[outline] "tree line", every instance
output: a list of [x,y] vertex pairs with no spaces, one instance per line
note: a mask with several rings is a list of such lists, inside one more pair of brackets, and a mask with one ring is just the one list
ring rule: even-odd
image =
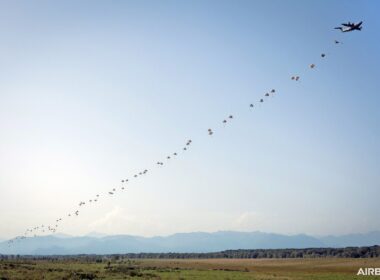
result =
[[100,262],[111,259],[115,260],[124,259],[201,259],[224,258],[245,258],[249,259],[268,258],[321,258],[325,257],[348,258],[375,258],[380,257],[380,246],[376,245],[377,246],[357,247],[335,248],[316,248],[294,249],[250,249],[228,250],[219,252],[199,253],[130,253],[122,254],[100,255],[59,255],[47,256],[25,255],[0,255],[0,259],[40,259],[61,260],[76,259],[84,261],[95,261]]

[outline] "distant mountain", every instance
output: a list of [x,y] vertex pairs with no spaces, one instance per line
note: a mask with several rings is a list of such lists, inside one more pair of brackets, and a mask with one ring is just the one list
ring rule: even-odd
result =
[[91,232],[86,235],[86,236],[91,237],[96,237],[98,238],[105,237],[108,235],[106,234],[97,232],[93,231],[95,232]]
[[363,246],[363,244],[368,245],[376,245],[380,244],[380,231],[374,231],[364,234],[352,234],[337,236],[327,236],[319,238],[323,243],[330,247],[337,247],[358,246]]
[[61,233],[57,233],[52,235],[52,236],[59,238],[70,238],[74,236],[70,235]]
[[125,235],[104,236],[98,233],[91,233],[92,236],[74,237],[63,235],[54,235],[29,238],[16,243],[9,247],[5,241],[0,243],[0,254],[62,255],[73,254],[99,254],[132,253],[148,252],[152,253],[179,252],[177,253],[192,252],[198,253],[203,252],[214,252],[232,249],[267,249],[300,248],[336,247],[359,246],[368,246],[380,244],[380,232],[378,231],[365,234],[356,234],[337,236],[314,237],[302,234],[296,235],[284,235],[271,233],[255,232],[243,232],[221,231],[212,233],[199,232],[191,233],[180,233],[164,237],[152,237],[148,238],[144,237]]

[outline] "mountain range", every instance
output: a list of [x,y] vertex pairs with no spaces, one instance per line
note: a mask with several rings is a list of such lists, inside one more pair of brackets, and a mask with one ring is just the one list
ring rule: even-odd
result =
[[24,239],[9,246],[6,241],[0,242],[0,254],[48,255],[94,254],[107,254],[138,253],[142,252],[157,253],[176,252],[181,253],[216,252],[231,249],[267,249],[300,248],[339,247],[380,245],[380,231],[375,231],[364,234],[351,234],[347,235],[315,237],[304,234],[292,235],[288,235],[260,232],[258,231],[250,232],[220,231],[212,233],[201,232],[185,233],[179,233],[167,236],[146,237],[127,235],[116,235],[108,236],[97,233],[92,233],[88,235],[79,237],[64,235],[50,235]]

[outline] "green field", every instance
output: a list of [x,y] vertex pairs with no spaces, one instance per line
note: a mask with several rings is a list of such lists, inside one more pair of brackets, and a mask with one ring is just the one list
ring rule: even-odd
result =
[[339,279],[380,279],[380,276],[355,276],[360,267],[380,267],[380,258],[369,259],[329,258],[305,259],[193,259],[179,260],[175,259],[136,260],[124,259],[114,260],[100,259],[95,261],[82,258],[78,260],[73,259],[59,260],[35,260],[25,259],[0,261],[0,280],[11,279],[87,279],[232,279],[266,279],[270,280],[283,279],[312,279],[316,280]]

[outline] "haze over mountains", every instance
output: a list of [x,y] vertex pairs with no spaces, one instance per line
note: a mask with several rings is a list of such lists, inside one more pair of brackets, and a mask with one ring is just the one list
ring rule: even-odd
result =
[[90,233],[89,235],[80,237],[73,237],[66,235],[52,235],[26,239],[9,247],[5,241],[0,242],[0,254],[29,254],[33,255],[74,254],[100,254],[133,253],[148,252],[155,253],[176,252],[180,253],[191,252],[213,252],[231,249],[269,249],[292,248],[331,247],[366,246],[376,245],[380,244],[380,231],[376,231],[363,234],[353,234],[337,236],[314,237],[303,234],[295,235],[287,235],[259,232],[243,232],[221,231],[212,233],[199,232],[189,233],[179,233],[163,237],[145,237],[126,235],[105,236],[99,233]]

